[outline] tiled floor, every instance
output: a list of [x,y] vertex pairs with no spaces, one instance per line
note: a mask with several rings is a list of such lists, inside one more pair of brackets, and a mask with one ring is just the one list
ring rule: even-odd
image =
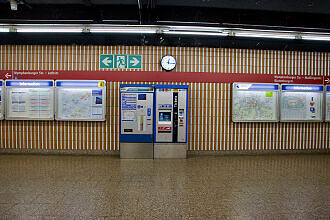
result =
[[330,219],[330,155],[324,154],[308,155],[229,156],[214,156],[191,157],[186,160],[121,160],[117,157],[101,156],[64,156],[28,155],[0,155],[0,219],[144,219],[282,219]]

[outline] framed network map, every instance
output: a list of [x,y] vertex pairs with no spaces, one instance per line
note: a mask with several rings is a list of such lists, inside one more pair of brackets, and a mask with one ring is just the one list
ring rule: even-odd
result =
[[56,83],[56,109],[55,116],[56,120],[73,121],[105,121],[106,105],[106,82],[102,80],[103,81],[71,80],[63,80],[59,81],[59,79]]
[[271,84],[249,83],[233,83],[233,88],[232,111],[232,122],[276,122],[279,120],[278,115],[278,104],[279,88],[279,84]]

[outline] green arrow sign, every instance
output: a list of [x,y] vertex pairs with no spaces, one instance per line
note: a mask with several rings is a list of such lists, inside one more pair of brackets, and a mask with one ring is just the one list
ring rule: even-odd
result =
[[112,55],[114,54],[109,55],[105,54],[101,54],[103,55],[100,55],[100,68],[120,69],[141,69],[142,67],[142,56],[140,55],[126,55],[118,54]]
[[134,68],[141,69],[142,65],[142,59],[141,55],[129,55],[128,58],[128,68]]
[[100,68],[114,68],[113,55],[100,55]]

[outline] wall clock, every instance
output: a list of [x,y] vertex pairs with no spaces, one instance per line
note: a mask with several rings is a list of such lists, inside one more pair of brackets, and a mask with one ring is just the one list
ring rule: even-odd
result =
[[168,71],[172,71],[176,66],[176,59],[174,57],[170,55],[165,55],[167,56],[162,57],[161,62],[161,66],[164,70]]

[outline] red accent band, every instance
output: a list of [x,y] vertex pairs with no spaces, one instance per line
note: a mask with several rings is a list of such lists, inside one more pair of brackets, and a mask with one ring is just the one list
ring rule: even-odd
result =
[[34,79],[73,80],[95,80],[118,81],[150,82],[190,82],[213,83],[224,83],[243,82],[278,83],[310,84],[330,84],[330,82],[323,81],[325,77],[321,76],[276,75],[260,74],[225,73],[203,72],[181,72],[149,71],[70,71],[28,70],[24,71],[10,70],[0,70],[0,79]]

